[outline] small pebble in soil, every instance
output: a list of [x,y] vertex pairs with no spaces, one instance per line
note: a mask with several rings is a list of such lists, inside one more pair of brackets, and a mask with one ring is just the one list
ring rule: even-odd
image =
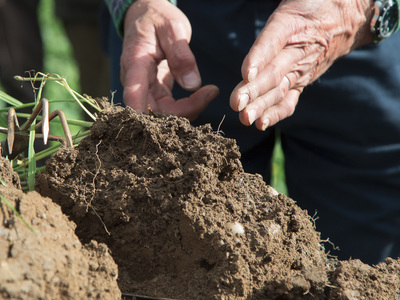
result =
[[244,229],[242,225],[238,222],[233,222],[235,223],[228,222],[226,226],[227,229],[231,231],[232,231],[232,233],[236,235],[240,235],[244,234]]

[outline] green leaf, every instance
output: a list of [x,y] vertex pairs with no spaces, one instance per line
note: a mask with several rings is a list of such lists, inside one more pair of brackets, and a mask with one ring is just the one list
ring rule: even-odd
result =
[[35,135],[35,131],[34,126],[35,128],[35,121],[31,126],[30,137],[29,137],[28,158],[28,175],[27,179],[28,183],[29,191],[33,191],[34,189],[35,184],[36,164],[36,159],[34,147]]
[[14,106],[18,106],[23,105],[23,103],[9,95],[3,91],[0,90],[0,100],[1,100],[9,104],[10,105]]

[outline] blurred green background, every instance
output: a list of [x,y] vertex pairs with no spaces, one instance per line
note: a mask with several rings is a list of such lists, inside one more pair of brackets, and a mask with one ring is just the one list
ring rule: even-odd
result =
[[[73,55],[73,50],[65,31],[61,21],[56,18],[54,10],[54,0],[41,0],[39,8],[39,23],[40,23],[44,49],[44,73],[55,73],[66,78],[71,88],[79,92],[80,92],[79,75],[78,67]],[[60,98],[64,95],[66,98],[68,94],[55,85],[48,85],[45,90],[46,96],[50,99],[55,99]]]
[[[43,67],[42,73],[52,73],[57,74],[65,78],[72,89],[80,93],[81,89],[79,81],[79,69],[76,61],[74,57],[73,50],[62,23],[55,15],[55,5],[54,0],[39,0],[38,16],[42,39],[44,56]],[[72,99],[68,92],[58,84],[51,82],[47,82],[44,88],[44,96],[48,99],[55,99],[59,100],[68,99]],[[69,119],[85,119],[83,112],[76,103],[57,103],[57,109],[61,109]],[[52,134],[63,136],[63,132],[61,126],[55,122],[50,122]],[[69,127],[72,135],[77,133],[83,129],[81,127],[70,125]],[[50,112],[54,110],[52,103],[50,105]]]

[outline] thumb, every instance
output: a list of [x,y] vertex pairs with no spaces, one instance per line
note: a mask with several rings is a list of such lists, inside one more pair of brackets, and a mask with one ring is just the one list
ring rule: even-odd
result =
[[168,49],[166,56],[170,70],[175,79],[182,88],[189,91],[193,91],[198,89],[202,85],[201,79],[195,58],[189,47],[189,46],[185,40],[179,40],[172,44]]
[[167,60],[171,73],[179,85],[184,89],[190,91],[197,90],[202,84],[200,75],[194,54],[192,52],[189,46],[189,42],[191,37],[191,26],[187,18],[181,11],[177,10],[175,15],[177,22],[172,22],[161,28],[157,35],[162,49]]

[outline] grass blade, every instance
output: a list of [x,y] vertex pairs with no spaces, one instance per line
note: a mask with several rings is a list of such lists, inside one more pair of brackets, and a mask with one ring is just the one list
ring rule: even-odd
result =
[[3,91],[0,90],[0,100],[1,100],[12,106],[18,106],[23,105],[23,103],[9,95]]
[[0,194],[0,200],[4,202],[17,216],[24,224],[28,229],[36,235],[36,233],[32,227],[28,224],[18,212],[9,201],[2,196]]
[[34,189],[35,184],[36,164],[36,159],[34,147],[35,136],[35,132],[34,125],[32,125],[29,137],[28,158],[28,175],[27,179],[29,191],[33,191]]

